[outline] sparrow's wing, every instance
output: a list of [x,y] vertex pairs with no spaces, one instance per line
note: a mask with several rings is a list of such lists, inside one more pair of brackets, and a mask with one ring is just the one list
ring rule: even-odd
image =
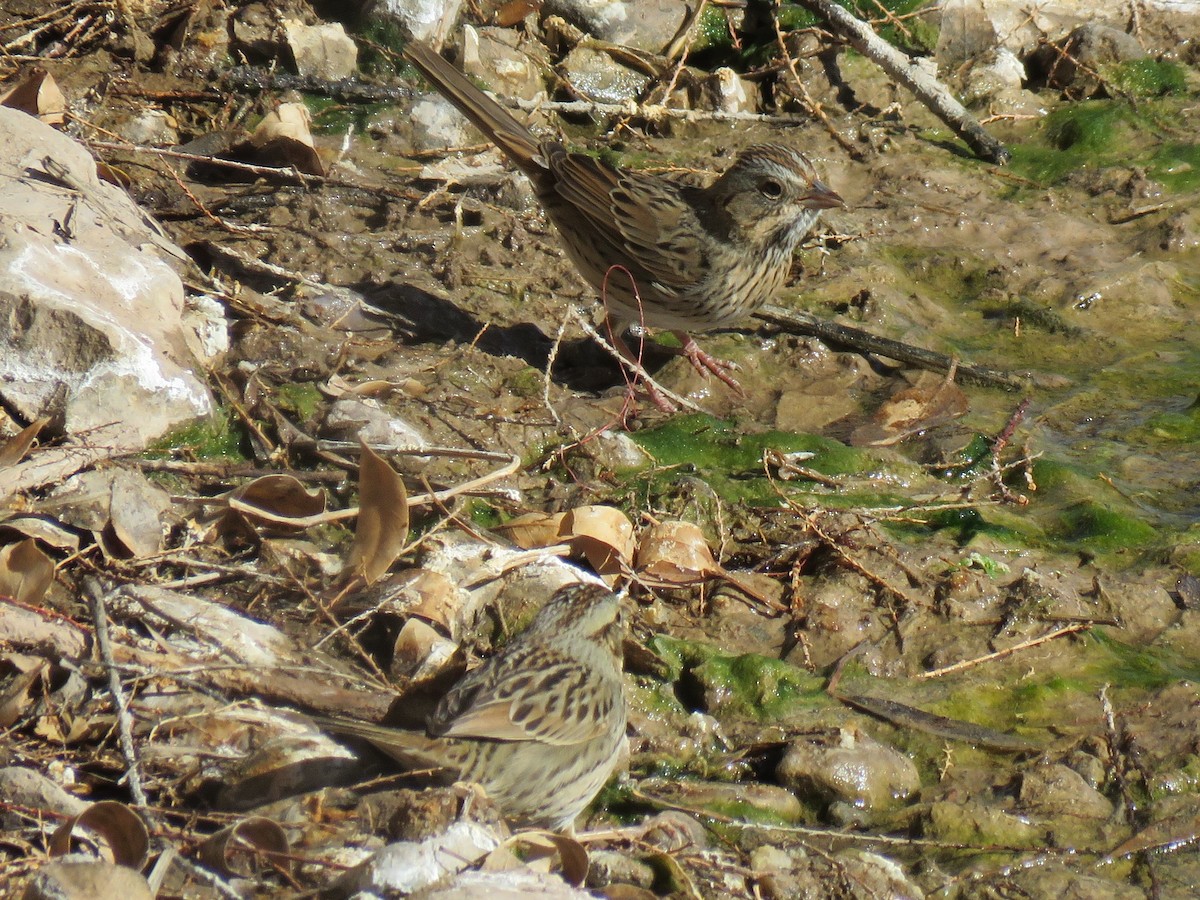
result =
[[554,175],[556,193],[592,225],[586,237],[595,245],[595,253],[611,263],[624,265],[641,286],[652,285],[665,293],[674,293],[693,285],[708,272],[708,260],[698,234],[697,214],[685,200],[689,188],[674,183],[664,176],[619,170],[596,158],[577,153],[549,152],[543,147],[543,156]]
[[589,741],[605,734],[605,722],[618,699],[599,689],[595,677],[575,660],[553,649],[542,646],[513,650],[494,665],[490,661],[464,678],[443,699],[428,722],[429,733],[437,736],[517,741],[537,741],[558,745],[570,745]]
[[599,159],[578,153],[568,153],[558,144],[543,144],[541,157],[553,175],[554,195],[541,198],[546,210],[555,221],[564,242],[575,242],[581,255],[596,261],[595,267],[602,273],[608,265],[621,265],[630,269],[636,280],[649,280],[650,273],[640,269],[640,264],[625,242],[612,208],[611,193],[618,185],[621,173]]
[[692,189],[676,184],[661,176],[626,171],[621,173],[618,183],[609,195],[612,216],[628,251],[662,291],[674,293],[690,288],[707,275],[710,269],[710,261],[700,234],[702,226],[695,209],[687,201],[687,195]]

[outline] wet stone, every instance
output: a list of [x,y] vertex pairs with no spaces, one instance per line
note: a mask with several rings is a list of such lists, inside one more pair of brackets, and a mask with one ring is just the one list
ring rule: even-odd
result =
[[532,49],[541,46],[533,42],[520,42],[516,32],[511,29],[491,27],[473,28],[467,25],[464,29],[464,43],[462,57],[462,67],[465,74],[480,81],[489,90],[503,97],[535,100],[546,97],[546,93],[539,62],[546,67],[549,63],[545,56],[537,61],[529,55]]
[[589,853],[589,864],[586,885],[593,890],[605,888],[611,885],[630,885],[649,890],[654,883],[656,874],[652,866],[624,853],[608,850],[598,850]]
[[650,82],[648,76],[622,66],[604,51],[587,47],[579,47],[568,54],[561,67],[567,78],[576,91],[587,99],[605,103],[622,103],[636,99]]
[[653,52],[661,52],[676,34],[689,15],[688,5],[682,0],[546,0],[542,6],[542,16],[558,16],[574,26],[595,37],[606,41]]
[[1024,775],[1019,798],[1025,807],[1039,814],[1088,818],[1104,820],[1111,816],[1113,809],[1112,803],[1084,780],[1079,773],[1062,764],[1038,765]]
[[647,790],[672,802],[692,807],[702,807],[738,818],[762,819],[792,823],[800,820],[803,814],[801,803],[791,792],[774,785],[751,783],[728,783],[684,781],[670,782],[651,778],[643,783]]
[[812,796],[831,804],[840,802],[868,812],[875,812],[893,808],[920,789],[920,778],[915,766],[909,758],[858,730],[846,728],[830,734],[805,737],[793,741],[777,767],[776,774],[780,782],[802,796]]

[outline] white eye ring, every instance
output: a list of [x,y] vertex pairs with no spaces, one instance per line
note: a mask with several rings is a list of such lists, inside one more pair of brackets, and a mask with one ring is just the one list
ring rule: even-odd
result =
[[758,184],[758,189],[763,196],[769,199],[779,199],[783,193],[783,186],[779,181],[772,179],[766,179]]

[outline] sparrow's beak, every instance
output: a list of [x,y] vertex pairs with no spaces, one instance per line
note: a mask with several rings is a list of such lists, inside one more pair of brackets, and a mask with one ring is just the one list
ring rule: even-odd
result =
[[819,181],[815,181],[809,194],[804,197],[804,206],[815,209],[826,209],[844,207],[845,203],[840,195]]

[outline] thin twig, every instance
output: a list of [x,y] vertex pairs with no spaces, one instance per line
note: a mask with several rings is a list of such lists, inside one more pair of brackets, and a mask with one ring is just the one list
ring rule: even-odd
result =
[[252,174],[297,180],[304,187],[325,182],[325,177],[312,174],[303,174],[294,166],[278,167],[255,165],[221,158],[135,144],[127,142],[99,141],[88,141],[88,145],[93,148],[113,151],[136,152],[234,169]]
[[120,746],[128,767],[125,776],[128,782],[131,795],[138,806],[147,807],[148,801],[142,785],[139,760],[132,734],[132,720],[120,680],[109,634],[105,592],[96,578],[89,577],[84,580],[85,591],[90,596],[98,652],[108,674],[109,690],[117,710],[117,723]]
[[[954,357],[879,336],[864,330],[821,320],[806,312],[786,309],[773,304],[768,304],[754,314],[755,318],[779,327],[790,333],[814,336],[831,345],[865,354],[869,353],[900,361],[918,368],[946,373],[955,362]],[[1016,390],[1027,386],[1028,380],[1036,383],[1037,379],[1031,375],[1024,377],[1008,372],[975,365],[959,363],[956,369],[959,381]]]
[[1012,156],[1007,148],[983,129],[975,118],[936,78],[925,73],[913,59],[897,50],[876,35],[869,26],[831,0],[797,0],[800,4],[826,21],[836,33],[845,38],[854,49],[871,59],[955,131],[979,157],[999,165],[1005,164]]
[[831,121],[819,102],[813,97],[798,74],[795,61],[788,49],[784,34],[780,27],[778,16],[772,16],[777,46],[785,62],[785,67],[790,75],[793,89],[797,91],[803,104],[814,118],[818,119],[842,149],[854,159],[861,159],[863,155],[860,149],[852,144]]
[[1089,621],[1073,623],[1045,634],[988,654],[918,674],[914,677],[918,679],[928,679],[940,677],[969,669],[1039,645],[1066,635],[1090,629],[1095,624]]
[[690,401],[672,392],[661,385],[638,363],[625,357],[603,337],[599,333],[585,317],[576,309],[572,306],[572,312],[577,322],[587,335],[595,341],[611,355],[625,370],[642,379],[647,385],[651,386],[672,402],[683,408],[696,412],[702,411],[699,407]]

